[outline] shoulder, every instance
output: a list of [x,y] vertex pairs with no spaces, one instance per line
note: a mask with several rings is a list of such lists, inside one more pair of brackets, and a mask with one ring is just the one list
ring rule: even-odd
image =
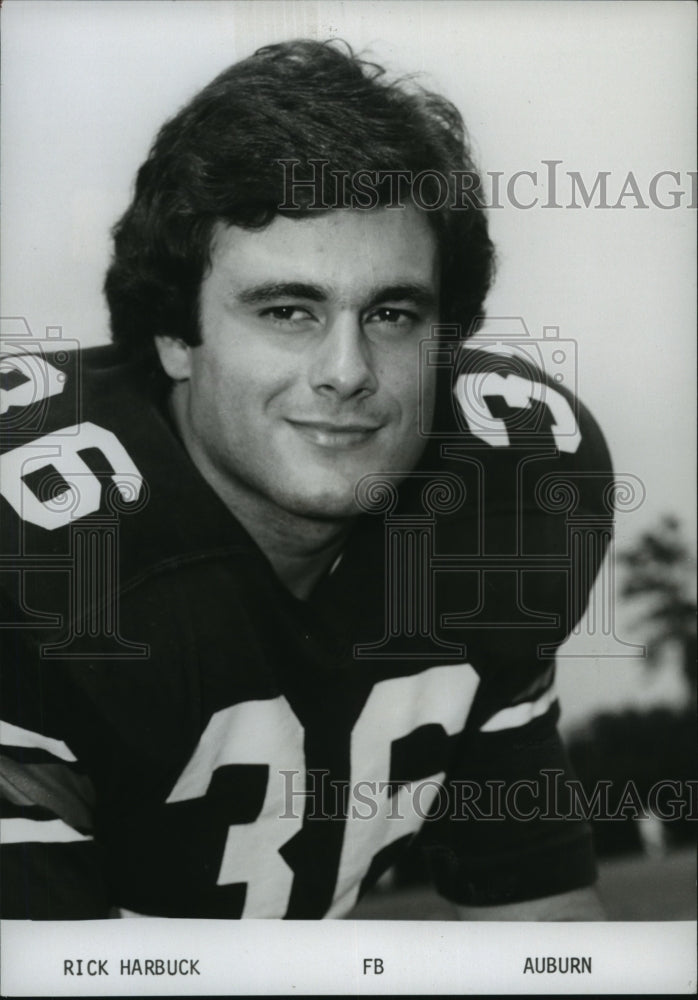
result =
[[430,468],[438,467],[460,475],[472,491],[481,491],[486,512],[524,510],[556,514],[564,506],[577,511],[594,512],[611,518],[613,499],[613,470],[609,448],[597,421],[576,394],[576,371],[573,358],[566,363],[575,346],[555,339],[536,341],[531,338],[518,344],[490,342],[445,345],[453,357],[442,377],[442,384],[425,458]]
[[[448,639],[462,639],[472,663],[485,665],[489,680],[497,679],[505,702],[530,684],[533,674],[547,674],[556,650],[582,616],[612,535],[614,479],[610,454],[599,425],[574,392],[574,378],[555,379],[555,353],[551,351],[553,374],[545,373],[536,343],[502,352],[499,345],[462,345],[454,341],[452,358],[447,367],[448,344],[438,346],[445,366],[434,423],[418,476],[407,479],[403,493],[407,509],[418,512],[430,532],[435,600]],[[422,483],[431,476],[429,493]]]
[[7,529],[16,536],[10,551],[18,544],[17,535],[43,552],[65,552],[69,534],[79,525],[119,523],[121,569],[134,576],[176,555],[183,557],[240,539],[229,513],[194,468],[166,417],[167,380],[125,356],[111,345],[82,351],[10,353],[3,360],[4,389],[0,419],[2,435],[2,501]]
[[[156,434],[160,424],[154,399],[148,390],[147,379],[136,366],[128,363],[114,348],[108,346],[82,351],[58,350],[50,354],[40,350],[6,354],[1,361],[4,385],[0,415],[2,434],[3,497],[26,523],[51,531],[98,510],[102,492],[94,488],[93,478],[108,471],[126,502],[141,493],[144,478],[134,458],[145,458],[143,429]],[[98,451],[103,469],[96,468]]]

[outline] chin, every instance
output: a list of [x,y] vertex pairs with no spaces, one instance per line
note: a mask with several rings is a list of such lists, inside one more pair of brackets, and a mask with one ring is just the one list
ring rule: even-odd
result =
[[341,487],[319,487],[313,490],[308,489],[288,494],[282,499],[280,504],[285,510],[298,516],[322,520],[340,520],[355,517],[362,512],[356,501],[353,483],[350,487],[345,484]]
[[318,520],[336,521],[349,519],[358,516],[361,512],[352,494],[351,498],[341,498],[333,496],[326,496],[299,498],[287,506],[287,509],[300,516]]

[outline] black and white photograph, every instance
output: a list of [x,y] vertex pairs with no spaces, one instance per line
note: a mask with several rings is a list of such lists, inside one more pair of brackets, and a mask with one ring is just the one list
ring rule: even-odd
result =
[[3,996],[364,994],[691,993],[696,992],[696,837],[698,810],[696,707],[696,6],[679,0],[492,0],[3,0],[1,28],[0,549],[0,911]]

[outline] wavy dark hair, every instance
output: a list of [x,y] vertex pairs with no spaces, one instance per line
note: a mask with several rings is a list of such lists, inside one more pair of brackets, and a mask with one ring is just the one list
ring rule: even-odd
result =
[[[418,86],[410,78],[389,82],[382,67],[356,57],[347,43],[298,40],[263,48],[224,71],[161,128],[147,158],[138,172],[132,203],[113,229],[114,253],[105,281],[113,340],[134,353],[155,357],[153,336],[168,335],[194,345],[200,342],[198,307],[200,285],[210,263],[211,233],[216,222],[259,229],[271,223],[286,198],[283,161],[296,161],[295,178],[308,176],[313,160],[326,160],[326,172],[351,178],[361,171],[438,172],[452,187],[456,171],[477,178],[461,116],[449,101]],[[481,315],[493,268],[493,252],[484,211],[475,203],[455,212],[448,204],[427,213],[437,237],[441,259],[441,320],[460,323],[465,335],[472,331],[473,321]],[[296,210],[282,210],[284,214],[306,216],[312,211],[309,194]],[[421,191],[425,202],[437,203],[427,184]],[[388,193],[381,189],[378,204],[386,204]]]

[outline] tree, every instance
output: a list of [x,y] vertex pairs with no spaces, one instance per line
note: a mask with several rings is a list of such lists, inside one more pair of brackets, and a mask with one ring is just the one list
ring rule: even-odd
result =
[[697,679],[695,560],[684,538],[678,519],[672,515],[664,515],[656,528],[643,533],[634,545],[619,553],[619,560],[625,571],[620,593],[623,598],[634,600],[645,599],[642,616],[637,625],[647,649],[647,662],[650,667],[657,665],[666,649],[672,647],[679,650],[682,670],[692,696],[695,696]]

